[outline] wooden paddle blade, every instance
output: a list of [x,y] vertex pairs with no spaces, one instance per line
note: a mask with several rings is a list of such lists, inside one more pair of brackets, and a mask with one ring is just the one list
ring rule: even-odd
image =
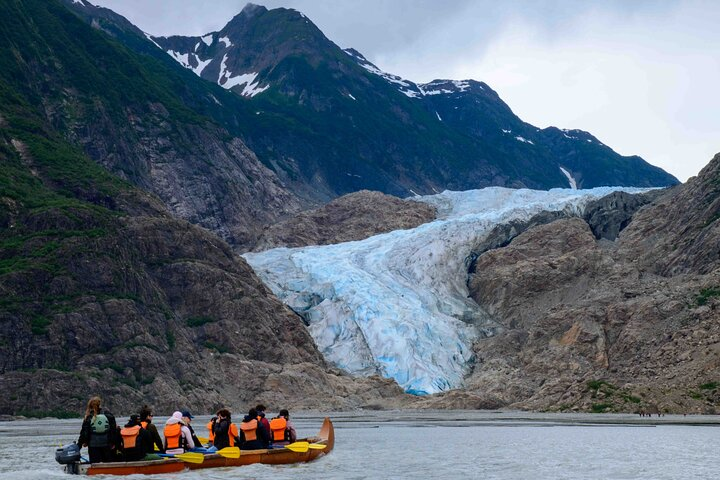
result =
[[307,446],[311,449],[325,449],[327,446],[328,445],[316,443],[311,443]]
[[236,459],[240,457],[240,449],[237,447],[227,447],[217,451],[216,453],[224,457],[229,458]]
[[185,462],[191,463],[195,463],[199,464],[203,462],[205,458],[202,453],[190,452],[179,454],[174,455],[174,458],[178,458]]
[[302,442],[295,442],[284,447],[292,451],[297,452],[304,453],[302,452],[307,452],[309,448],[309,443],[304,441],[300,441]]

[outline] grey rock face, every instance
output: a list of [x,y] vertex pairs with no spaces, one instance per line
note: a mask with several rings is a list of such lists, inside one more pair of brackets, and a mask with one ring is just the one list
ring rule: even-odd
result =
[[[638,202],[620,195],[601,200],[585,214],[595,229],[578,218],[562,219],[528,229],[503,247],[488,251],[479,256],[469,282],[471,297],[505,328],[496,336],[479,340],[475,346],[477,363],[467,382],[466,393],[497,399],[503,406],[541,410],[706,412],[717,404],[718,396],[709,386],[720,373],[718,354],[720,342],[718,236],[715,225],[720,157],[716,157],[700,175],[685,185],[655,195],[659,197],[626,220]],[[599,241],[596,237],[613,236],[615,230],[621,230],[615,242]]]
[[378,192],[363,190],[338,198],[318,209],[301,213],[292,218],[269,227],[264,231],[253,251],[260,251],[281,246],[290,247],[298,247],[312,245],[323,245],[363,239],[378,234],[394,230],[413,228],[434,219],[436,215],[434,208],[427,204],[398,198]]
[[590,227],[597,239],[615,240],[619,234],[630,222],[634,213],[641,207],[658,198],[666,192],[662,190],[656,190],[641,194],[629,194],[625,192],[615,192],[607,196],[589,203],[585,209],[583,217]]
[[[353,408],[387,399],[386,404],[400,406],[406,397],[395,383],[381,378],[355,379],[327,367],[301,320],[267,290],[241,257],[236,256],[228,245],[210,232],[158,212],[151,215],[123,216],[114,233],[84,243],[72,238],[59,245],[56,256],[63,273],[51,276],[40,270],[20,271],[0,278],[0,289],[7,298],[25,298],[22,309],[0,310],[0,413],[64,411],[80,412],[89,397],[99,393],[114,412],[130,413],[146,402],[167,413],[184,406],[208,413],[222,404],[241,412],[257,401],[293,408]],[[40,329],[33,328],[33,309],[47,320]],[[35,218],[38,228],[46,228],[56,220]],[[35,288],[42,283],[47,289]]]
[[114,116],[98,113],[99,120],[91,124],[83,122],[76,124],[73,135],[91,157],[133,183],[157,195],[174,215],[215,232],[226,241],[241,250],[254,243],[264,225],[274,222],[280,217],[300,210],[301,204],[295,196],[288,192],[272,171],[265,167],[240,139],[229,137],[227,133],[212,125],[201,126],[181,123],[171,117],[162,104],[151,104],[146,111],[127,111],[128,124],[119,124]]

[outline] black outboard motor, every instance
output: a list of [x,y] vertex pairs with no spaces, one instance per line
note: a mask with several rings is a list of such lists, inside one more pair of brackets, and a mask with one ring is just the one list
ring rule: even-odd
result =
[[64,446],[60,448],[56,449],[55,456],[56,461],[61,464],[66,465],[75,462],[79,461],[81,457],[80,447],[77,443],[73,443]]

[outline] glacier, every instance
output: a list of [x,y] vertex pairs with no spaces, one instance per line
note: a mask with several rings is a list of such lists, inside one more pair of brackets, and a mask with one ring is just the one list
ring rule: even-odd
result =
[[486,238],[495,226],[515,220],[524,221],[543,211],[562,211],[569,215],[580,215],[586,203],[618,190],[634,193],[648,190],[635,188],[603,187],[588,190],[556,189],[545,191],[491,187],[477,190],[411,197],[411,200],[429,203],[438,209],[437,220],[406,230],[398,230],[361,240],[332,245],[276,249],[242,255],[266,285],[287,305],[305,319],[310,333],[327,361],[355,375],[380,375],[394,379],[407,392],[420,395],[441,392],[461,386],[473,360],[472,345],[475,340],[496,333],[498,327],[469,296],[467,287],[468,269],[473,247]]

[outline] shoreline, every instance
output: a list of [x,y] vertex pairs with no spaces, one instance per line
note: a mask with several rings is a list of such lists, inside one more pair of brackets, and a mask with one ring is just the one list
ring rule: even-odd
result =
[[[328,416],[339,426],[354,424],[379,425],[393,423],[402,423],[425,424],[429,426],[506,426],[510,425],[541,426],[649,426],[672,425],[703,426],[720,426],[720,415],[696,414],[668,414],[659,416],[655,415],[642,417],[637,414],[623,413],[558,413],[490,410],[364,410],[342,411],[302,411],[290,412],[294,422],[314,423]],[[57,421],[76,422],[83,418],[32,417],[0,415],[0,423]],[[210,414],[196,414],[196,422],[205,422],[211,418]],[[126,419],[129,415],[114,415],[119,419]],[[169,416],[158,414],[158,418]]]

